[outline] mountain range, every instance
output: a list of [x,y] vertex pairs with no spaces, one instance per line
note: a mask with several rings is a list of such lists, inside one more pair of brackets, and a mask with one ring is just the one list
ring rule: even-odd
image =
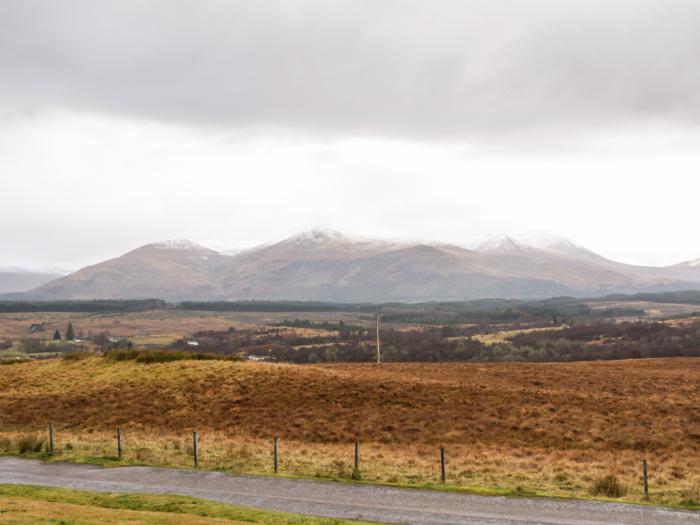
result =
[[31,270],[23,268],[11,267],[0,267],[0,294],[20,292],[34,288],[59,278],[69,273],[68,271],[60,269]]
[[175,240],[144,245],[123,255],[79,270],[18,294],[5,294],[4,298],[33,300],[76,299],[117,299],[160,298],[170,301],[193,300],[290,300],[360,302],[459,300],[493,297],[506,298],[541,298],[564,295],[581,297],[620,293],[652,292],[700,289],[700,260],[663,267],[634,266],[610,260],[566,239],[496,237],[472,248],[442,243],[398,242],[355,238],[331,231],[311,230],[280,241],[237,252],[218,252],[187,240]]

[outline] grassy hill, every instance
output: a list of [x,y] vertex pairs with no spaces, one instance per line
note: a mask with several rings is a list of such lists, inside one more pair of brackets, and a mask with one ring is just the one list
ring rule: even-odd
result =
[[438,480],[437,450],[441,443],[447,447],[449,485],[509,492],[526,491],[565,495],[586,495],[594,480],[611,472],[621,479],[633,500],[639,496],[642,457],[651,461],[652,490],[658,501],[675,502],[697,498],[692,491],[700,482],[700,359],[667,359],[561,364],[423,364],[299,366],[220,361],[184,361],[156,364],[111,361],[96,357],[73,362],[58,360],[2,366],[0,377],[0,450],[17,453],[19,441],[28,434],[44,440],[47,421],[55,421],[57,448],[54,458],[115,463],[114,432],[118,425],[124,430],[126,447],[122,462],[191,465],[191,431],[200,432],[201,466],[242,472],[271,473],[271,436],[280,433],[282,469],[288,475],[348,478],[352,470],[352,444],[357,436],[361,440],[363,480],[427,485]]

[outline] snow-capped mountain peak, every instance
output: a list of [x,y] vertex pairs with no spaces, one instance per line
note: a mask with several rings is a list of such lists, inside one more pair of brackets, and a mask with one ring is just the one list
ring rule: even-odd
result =
[[314,244],[319,244],[336,241],[347,240],[346,236],[339,232],[334,230],[317,229],[313,229],[308,231],[302,232],[286,239],[283,242],[291,244],[307,245]]
[[481,252],[516,252],[521,251],[524,247],[519,244],[515,239],[507,235],[493,235],[495,236],[490,236],[483,241],[477,244],[476,251]]
[[207,248],[203,246],[188,240],[184,239],[171,239],[173,240],[168,240],[151,244],[150,246],[158,249],[173,250],[198,251],[212,251]]
[[566,238],[550,234],[525,234],[517,236],[505,235],[496,235],[488,237],[487,239],[476,245],[476,251],[482,252],[515,253],[531,250],[535,250],[549,252],[555,254],[569,257],[589,259],[599,259],[599,256],[582,246]]

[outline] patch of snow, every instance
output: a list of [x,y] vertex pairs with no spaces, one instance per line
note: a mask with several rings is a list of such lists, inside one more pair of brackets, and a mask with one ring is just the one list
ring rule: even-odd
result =
[[154,247],[160,249],[178,250],[201,251],[211,251],[205,247],[191,241],[184,239],[174,239],[151,244]]
[[291,244],[300,244],[304,245],[309,244],[317,244],[341,240],[347,240],[347,237],[339,232],[333,230],[313,229],[290,237],[283,241],[283,242]]
[[562,255],[574,257],[596,257],[596,255],[580,245],[566,238],[549,234],[524,234],[516,236],[508,235],[493,235],[480,242],[475,245],[469,246],[465,246],[480,252],[488,252],[515,253],[528,250],[536,250],[545,251]]
[[515,252],[519,251],[523,248],[511,237],[506,235],[493,235],[488,237],[477,245],[475,249],[480,252]]

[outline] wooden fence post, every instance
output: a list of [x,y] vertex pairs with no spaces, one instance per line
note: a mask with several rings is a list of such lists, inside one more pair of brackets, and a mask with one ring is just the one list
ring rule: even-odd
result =
[[194,467],[197,468],[198,466],[198,432],[194,431],[196,432],[193,432],[193,449],[194,463]]
[[54,452],[54,434],[53,425],[52,421],[49,421],[49,452],[52,453]]
[[649,499],[648,477],[648,468],[646,459],[644,459],[643,462],[643,475],[644,493],[644,497],[645,499]]
[[277,474],[278,472],[279,463],[278,446],[278,434],[274,434],[273,456],[273,461],[274,473]]
[[446,483],[446,477],[445,456],[445,448],[443,444],[440,448],[440,452],[441,474],[441,479],[442,483]]
[[352,475],[352,480],[360,480],[361,478],[359,466],[359,440],[357,439],[355,440],[354,455],[354,469]]
[[122,457],[122,434],[121,429],[119,426],[117,429],[117,446],[118,458],[121,459]]

